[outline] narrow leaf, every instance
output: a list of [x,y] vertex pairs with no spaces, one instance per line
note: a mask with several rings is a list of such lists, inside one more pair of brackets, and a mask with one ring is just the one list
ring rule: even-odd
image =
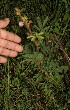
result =
[[38,26],[40,29],[41,30],[43,26],[42,27],[42,22],[40,17],[37,17],[37,22]]
[[48,15],[45,20],[43,22],[43,28],[44,28],[48,20]]

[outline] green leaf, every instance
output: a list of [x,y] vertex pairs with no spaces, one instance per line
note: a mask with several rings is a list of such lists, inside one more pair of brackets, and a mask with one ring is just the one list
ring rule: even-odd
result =
[[40,17],[37,17],[37,22],[38,26],[40,29],[41,30],[43,26],[42,27],[42,22]]
[[27,0],[23,0],[21,1],[25,1]]
[[38,83],[41,81],[42,81],[43,76],[42,75],[42,74],[38,76],[35,83],[37,84]]
[[57,22],[55,22],[55,26],[59,27],[59,23]]
[[55,33],[59,35],[60,35],[59,29],[56,27],[55,26],[54,31]]
[[63,21],[67,21],[70,17],[68,13],[67,12],[64,16]]
[[33,54],[25,54],[25,56],[24,54],[25,58],[31,58],[32,59],[33,58]]
[[30,38],[35,38],[35,36],[28,36],[27,39]]
[[48,15],[45,20],[43,22],[43,28],[44,28],[48,20]]
[[45,83],[44,91],[46,95],[50,94],[51,93],[51,89],[49,89],[49,88]]
[[67,3],[67,0],[62,0],[62,2]]
[[70,104],[70,99],[68,99],[68,103]]
[[37,30],[38,31],[40,31],[40,28],[36,25],[35,24],[33,28]]
[[68,66],[61,66],[62,70],[64,70],[64,72],[67,72],[68,68]]
[[48,32],[48,31],[50,27],[51,26],[48,26],[44,28],[40,31],[43,31]]
[[33,41],[34,41],[35,37],[34,37],[30,40]]
[[36,37],[40,39],[40,40],[45,39],[43,38],[45,37],[41,36]]
[[38,32],[38,35],[42,35],[43,33],[44,32],[40,32],[39,34]]
[[42,61],[43,59],[43,54],[41,53],[39,53],[36,58],[37,61]]
[[25,8],[23,8],[19,11],[22,13],[25,12]]

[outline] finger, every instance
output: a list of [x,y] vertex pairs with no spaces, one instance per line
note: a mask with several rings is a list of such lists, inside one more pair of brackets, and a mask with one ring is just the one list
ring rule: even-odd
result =
[[4,20],[0,20],[0,28],[4,28],[8,25],[10,21],[9,18],[5,18]]
[[7,59],[1,56],[0,57],[0,63],[6,63],[7,61]]
[[2,29],[0,29],[0,38],[6,39],[14,42],[19,43],[21,42],[21,38],[18,36],[12,33]]
[[23,47],[22,46],[18,44],[7,40],[1,39],[0,40],[0,47],[2,47],[13,50],[18,52],[22,52],[23,51]]
[[19,54],[15,51],[9,50],[2,47],[0,47],[0,54],[6,56],[13,57],[15,57]]

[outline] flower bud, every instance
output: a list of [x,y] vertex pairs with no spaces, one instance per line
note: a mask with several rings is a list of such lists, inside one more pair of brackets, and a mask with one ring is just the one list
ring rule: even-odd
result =
[[19,21],[19,26],[22,27],[23,27],[24,23],[21,21]]

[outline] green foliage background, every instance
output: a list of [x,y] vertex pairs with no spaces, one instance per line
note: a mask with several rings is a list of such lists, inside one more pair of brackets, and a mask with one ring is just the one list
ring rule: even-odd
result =
[[[22,39],[21,45],[24,46],[24,51],[21,53],[15,58],[8,58],[8,62],[5,64],[0,64],[0,109],[3,110],[69,110],[70,108],[70,70],[66,60],[61,49],[56,40],[54,36],[55,33],[61,41],[64,49],[65,51],[68,55],[70,58],[70,42],[69,29],[70,31],[69,24],[70,19],[69,15],[70,9],[70,4],[69,0],[18,0],[1,0],[0,3],[0,15],[1,19],[6,18],[4,17],[9,17],[11,21],[9,25],[7,26],[6,30],[13,32],[21,37]],[[22,28],[17,25],[20,20],[16,15],[15,11],[15,7],[19,7],[21,9],[21,13],[23,16],[26,15],[34,22],[31,26],[32,32],[37,33],[43,32],[43,34],[41,35],[44,39],[41,40],[41,36],[40,39],[39,46],[36,48],[34,44],[31,40],[31,38],[27,39],[27,31],[25,27],[22,27]],[[37,38],[39,38],[39,35],[37,35]]]

